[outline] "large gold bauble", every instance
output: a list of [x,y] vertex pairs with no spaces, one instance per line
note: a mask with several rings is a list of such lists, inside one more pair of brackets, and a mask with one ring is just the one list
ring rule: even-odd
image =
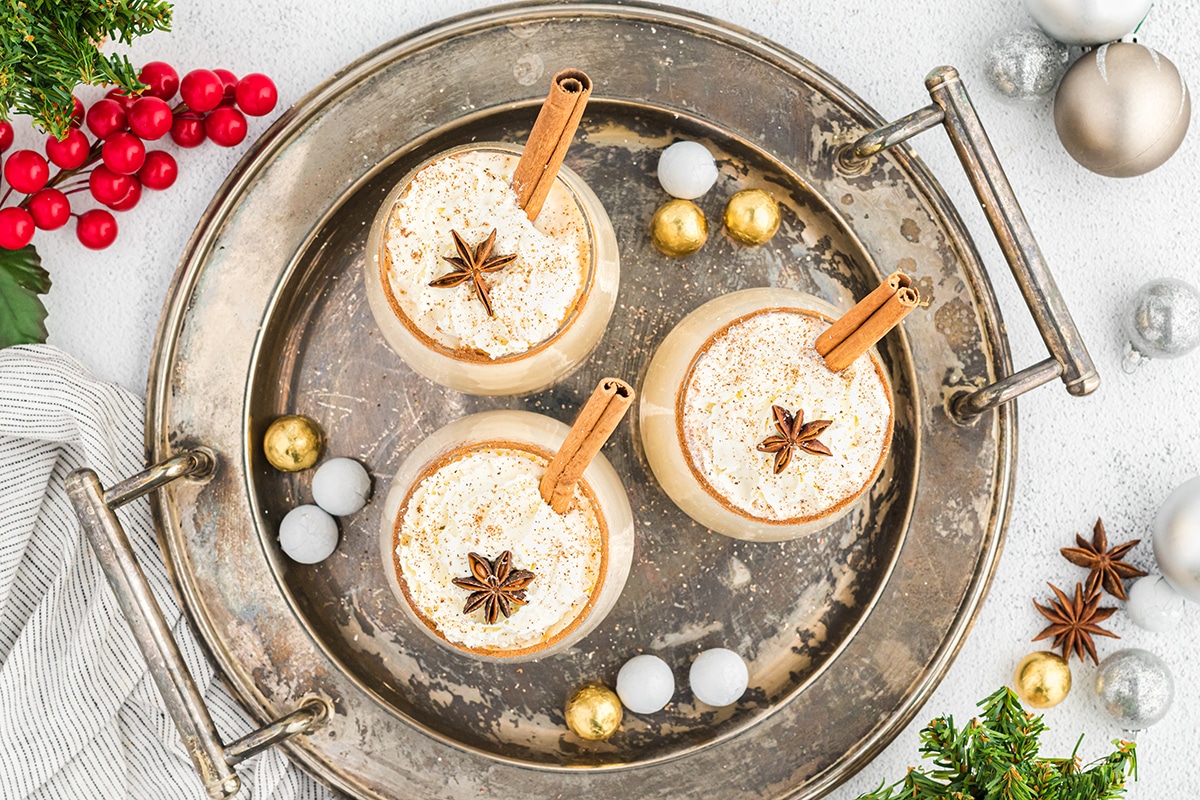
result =
[[1059,704],[1069,693],[1072,683],[1072,677],[1068,662],[1057,654],[1049,651],[1041,651],[1030,654],[1021,660],[1014,673],[1014,689],[1026,704],[1038,709],[1047,709]]
[[708,237],[708,225],[703,211],[694,203],[688,200],[676,199],[661,205],[652,217],[650,234],[654,246],[669,257],[684,258],[697,252],[705,243]]
[[324,433],[315,421],[307,417],[299,415],[286,415],[274,420],[268,428],[264,436],[263,447],[265,455],[269,463],[278,470],[286,472],[297,472],[311,468],[318,460],[322,452],[324,444]]
[[729,201],[724,214],[724,223],[727,231],[731,237],[749,246],[757,246],[765,243],[773,237],[779,228],[781,219],[778,203],[769,193],[761,189],[749,189],[738,192]]
[[1166,57],[1141,44],[1114,42],[1084,54],[1065,74],[1056,93],[1054,119],[1059,138],[1069,154],[1087,169],[1107,177],[1130,177],[1144,174],[1160,166],[1174,154],[1184,140],[1190,123],[1191,103],[1188,88],[1175,65]]
[[588,685],[577,690],[568,701],[565,708],[566,722],[571,731],[585,740],[596,741],[607,739],[619,728],[623,715],[622,705],[617,695],[607,687],[596,685]]

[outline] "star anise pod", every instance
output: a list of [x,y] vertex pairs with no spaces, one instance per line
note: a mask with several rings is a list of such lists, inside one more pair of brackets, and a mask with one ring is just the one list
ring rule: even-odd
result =
[[1086,583],[1086,590],[1089,594],[1096,591],[1101,585],[1110,594],[1122,600],[1127,600],[1127,595],[1123,583],[1124,579],[1146,576],[1148,573],[1123,561],[1123,557],[1142,540],[1136,539],[1108,549],[1106,530],[1102,521],[1099,518],[1094,528],[1092,543],[1087,542],[1082,536],[1075,534],[1078,547],[1062,548],[1059,552],[1072,563],[1090,570]]
[[774,466],[774,474],[780,474],[790,462],[794,450],[798,449],[814,455],[831,456],[833,452],[816,438],[832,424],[832,420],[818,420],[804,424],[804,410],[797,410],[794,416],[791,412],[781,406],[773,405],[772,409],[778,434],[770,436],[757,446],[758,452],[775,453]]
[[514,611],[513,606],[526,606],[525,590],[536,576],[532,571],[511,569],[512,553],[506,549],[493,562],[473,552],[467,555],[472,576],[452,579],[453,584],[471,592],[463,609],[463,614],[469,614],[483,606],[487,624],[494,624],[501,613],[507,619]]
[[1082,584],[1077,582],[1073,600],[1053,584],[1048,584],[1056,596],[1050,600],[1049,607],[1043,606],[1034,601],[1036,609],[1052,623],[1039,633],[1032,641],[1038,641],[1054,635],[1053,648],[1061,645],[1063,657],[1069,660],[1073,651],[1083,662],[1085,652],[1092,657],[1095,664],[1099,663],[1092,635],[1121,638],[1115,634],[1099,627],[1098,623],[1107,619],[1116,611],[1115,607],[1098,608],[1102,595],[1099,591],[1088,592],[1086,598]]
[[472,251],[457,231],[451,231],[458,256],[442,258],[453,266],[451,272],[430,282],[429,286],[440,288],[453,288],[471,280],[476,295],[480,300],[489,316],[495,316],[488,291],[483,279],[484,274],[498,271],[516,260],[517,255],[491,256],[498,231],[494,228],[490,235]]

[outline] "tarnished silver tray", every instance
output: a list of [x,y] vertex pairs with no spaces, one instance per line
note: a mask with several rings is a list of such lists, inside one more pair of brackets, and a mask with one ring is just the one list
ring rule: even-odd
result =
[[[1015,394],[1059,376],[1078,395],[1095,388],[1094,371],[953,70],[936,71],[927,84],[933,104],[869,136],[883,121],[842,85],[791,52],[713,20],[662,7],[573,3],[506,6],[419,31],[353,64],[285,113],[222,187],[189,244],[162,317],[148,391],[147,448],[152,470],[106,491],[85,474],[73,477],[72,494],[212,796],[230,793],[237,761],[280,739],[291,758],[329,785],[358,798],[638,797],[815,798],[855,772],[909,720],[949,666],[987,589],[1007,520],[1016,448]],[[652,480],[632,426],[623,427],[604,451],[625,480],[638,524],[635,565],[623,597],[601,628],[568,653],[523,665],[483,664],[436,647],[404,618],[385,582],[376,546],[382,501],[343,521],[340,549],[322,565],[294,565],[279,553],[274,525],[288,509],[309,499],[309,476],[274,472],[258,446],[265,426],[282,412],[312,415],[328,433],[330,454],[360,458],[383,489],[409,450],[436,428],[464,414],[496,407],[533,409],[567,421],[601,375],[639,379],[658,342],[685,313],[718,294],[762,284],[804,290],[847,308],[897,266],[914,275],[927,304],[880,346],[895,389],[896,431],[891,458],[863,508],[818,536],[779,545],[734,541],[699,528],[674,507]],[[367,229],[382,197],[413,164],[444,148],[473,140],[524,140],[550,76],[565,65],[586,69],[597,85],[568,164],[592,186],[610,211],[621,247],[622,285],[612,323],[596,351],[580,370],[547,392],[524,398],[479,398],[452,393],[413,374],[385,345],[367,307],[361,275]],[[144,595],[111,508],[152,489],[163,550],[184,608],[234,695],[262,722],[284,719],[232,745],[221,744]],[[945,126],[981,196],[1052,355],[1014,376],[987,274],[953,207],[906,145],[887,150],[915,132]],[[701,202],[715,234],[698,256],[674,262],[652,249],[645,228],[663,195],[653,174],[658,151],[676,138],[699,139],[719,155],[721,179]],[[567,732],[561,710],[569,691],[588,681],[612,682],[621,663],[642,650],[665,657],[681,681],[674,702],[658,715],[627,715],[623,729],[608,742],[586,743]],[[737,649],[750,663],[751,689],[737,706],[716,711],[694,706],[684,678],[693,655],[712,645]],[[768,188],[783,204],[783,228],[768,246],[748,249],[719,233],[724,200],[747,187]],[[725,90],[712,73],[732,75],[755,92]]]

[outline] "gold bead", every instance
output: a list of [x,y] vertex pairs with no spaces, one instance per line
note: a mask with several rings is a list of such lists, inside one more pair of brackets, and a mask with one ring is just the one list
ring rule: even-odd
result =
[[568,727],[583,740],[596,741],[607,739],[619,728],[623,715],[622,705],[616,694],[606,687],[597,685],[588,685],[577,690],[568,701],[565,708],[565,716]]
[[730,236],[746,245],[757,246],[769,241],[778,230],[781,219],[778,204],[768,192],[760,189],[750,189],[738,192],[730,200],[724,213],[724,224]]
[[1037,709],[1047,709],[1059,704],[1069,693],[1072,683],[1071,671],[1067,661],[1054,652],[1040,651],[1028,655],[1020,661],[1014,673],[1015,690],[1025,703]]
[[315,421],[307,417],[299,415],[286,415],[278,418],[271,423],[264,436],[263,447],[268,462],[277,469],[284,472],[297,472],[311,468],[320,457],[324,444],[324,433]]
[[688,200],[676,199],[663,204],[655,213],[651,221],[651,238],[654,245],[668,257],[683,258],[696,253],[707,241],[708,227],[704,213],[696,204]]

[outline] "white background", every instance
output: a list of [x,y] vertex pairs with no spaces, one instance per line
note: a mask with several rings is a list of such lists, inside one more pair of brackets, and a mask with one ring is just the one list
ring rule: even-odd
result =
[[[1122,181],[1097,177],[1072,162],[1056,141],[1049,99],[1030,106],[1009,106],[986,88],[982,76],[983,46],[993,35],[1031,23],[1019,2],[688,0],[681,4],[773,38],[837,77],[890,119],[928,103],[921,81],[933,66],[950,63],[962,70],[1011,180],[1105,382],[1097,395],[1072,399],[1056,382],[1021,400],[1017,491],[1005,554],[973,633],[933,698],[889,749],[832,797],[847,798],[902,776],[918,760],[917,730],[942,712],[967,720],[976,702],[1006,681],[1044,623],[1029,601],[1047,596],[1046,580],[1067,588],[1083,574],[1056,554],[1102,515],[1115,542],[1148,536],[1156,508],[1173,487],[1200,472],[1200,352],[1173,362],[1153,362],[1133,376],[1122,373],[1120,320],[1134,289],[1151,278],[1170,275],[1198,283],[1200,165],[1194,130],[1176,157],[1151,175]],[[83,360],[98,376],[143,393],[157,317],[186,240],[213,193],[245,148],[222,150],[210,145],[178,153],[181,177],[169,192],[145,194],[139,207],[119,216],[120,236],[114,247],[100,253],[83,250],[69,230],[39,234],[36,243],[56,284],[48,297],[50,341]],[[131,49],[135,64],[163,58],[184,71],[201,67],[266,72],[276,80],[285,107],[338,69],[378,45],[437,19],[489,5],[481,0],[334,2],[327,0],[182,0],[176,7],[173,31],[145,36]],[[1121,610],[1109,623],[1122,640],[1097,639],[1101,656],[1125,646],[1144,647],[1164,657],[1174,672],[1178,690],[1174,706],[1163,722],[1138,737],[1142,773],[1130,798],[1194,797],[1199,773],[1200,608],[1190,604],[1184,623],[1172,634],[1151,634],[1134,627]],[[914,143],[961,211],[992,270],[1018,367],[1045,357],[1041,346],[945,136],[930,131]],[[1067,756],[1080,733],[1088,734],[1080,751],[1086,762],[1102,755],[1120,731],[1093,706],[1094,667],[1073,662],[1075,689],[1062,705],[1047,712],[1046,756]],[[1174,61],[1186,77],[1200,75],[1200,11],[1187,2],[1160,2],[1140,38]],[[1154,558],[1147,539],[1132,552],[1131,561],[1153,572]],[[32,144],[34,134],[18,123],[18,143]],[[251,121],[251,138],[262,132],[271,118]]]

